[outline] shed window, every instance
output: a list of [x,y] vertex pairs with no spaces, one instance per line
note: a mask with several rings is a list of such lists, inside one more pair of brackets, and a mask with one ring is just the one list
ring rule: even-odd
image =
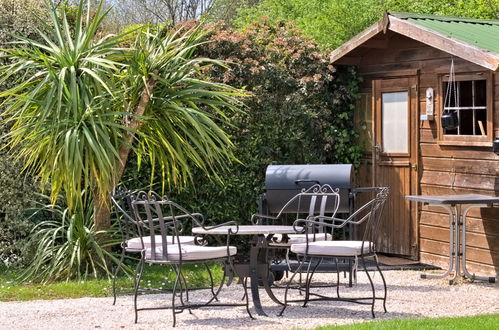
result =
[[440,116],[445,112],[453,111],[456,112],[458,119],[458,127],[453,129],[443,128],[439,119],[438,125],[438,144],[447,145],[476,146],[488,147],[492,146],[493,134],[493,115],[492,111],[493,105],[493,74],[489,72],[478,72],[474,73],[456,73],[456,93],[449,94],[447,102],[445,102],[447,91],[449,75],[441,75],[438,91],[439,95],[438,99]]
[[[474,136],[478,135],[483,136],[487,136],[487,95],[486,80],[467,80],[465,81],[457,81],[456,86],[456,93],[449,94],[447,102],[444,106],[444,111],[456,111],[459,125],[454,129],[444,129],[444,135],[470,135]],[[448,91],[448,82],[443,82],[443,91]]]

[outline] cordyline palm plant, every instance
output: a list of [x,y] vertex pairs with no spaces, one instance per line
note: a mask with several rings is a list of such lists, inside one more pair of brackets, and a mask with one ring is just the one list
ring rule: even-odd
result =
[[100,231],[110,228],[110,194],[120,180],[130,153],[135,152],[140,160],[147,157],[155,168],[160,168],[165,182],[175,185],[184,184],[191,176],[191,166],[199,166],[209,175],[214,175],[234,160],[231,141],[219,125],[227,120],[227,113],[238,110],[240,91],[228,86],[203,80],[203,73],[206,67],[220,62],[195,57],[195,48],[202,43],[207,30],[198,26],[188,29],[182,28],[172,33],[165,27],[137,30],[116,36],[111,35],[101,36],[100,26],[107,13],[100,4],[93,13],[81,0],[76,15],[75,26],[71,26],[64,12],[51,7],[51,23],[47,28],[52,34],[40,34],[44,42],[38,42],[21,37],[16,47],[2,50],[10,64],[0,68],[0,82],[16,78],[14,88],[0,92],[5,110],[2,115],[11,130],[4,138],[4,144],[25,166],[25,171],[39,179],[42,185],[51,184],[51,195],[53,202],[61,192],[65,194],[71,213],[84,207],[83,191],[92,192],[95,230]]
[[[37,194],[38,198],[33,209],[29,210],[30,217],[36,217],[43,213],[43,217],[48,219],[37,224],[33,230],[27,249],[31,250],[34,246],[34,252],[31,265],[20,274],[19,280],[48,281],[62,279],[75,279],[80,280],[86,278],[90,275],[96,275],[100,269],[107,269],[107,260],[118,262],[118,258],[112,253],[105,249],[119,242],[110,240],[105,243],[99,242],[95,239],[100,233],[95,230],[91,200],[82,196],[83,202],[82,207],[72,212],[64,205],[63,197],[56,205],[49,202],[50,198],[42,194]],[[117,230],[117,226],[113,226],[111,230]],[[111,231],[106,231],[107,235]]]

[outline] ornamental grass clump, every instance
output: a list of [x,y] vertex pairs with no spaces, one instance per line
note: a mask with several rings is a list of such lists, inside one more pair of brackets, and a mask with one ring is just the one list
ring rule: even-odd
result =
[[73,279],[82,280],[91,277],[98,277],[104,269],[108,278],[111,278],[111,271],[107,264],[109,260],[118,263],[118,257],[108,247],[119,244],[119,240],[108,239],[105,243],[96,241],[98,236],[105,234],[114,237],[118,237],[117,228],[113,227],[104,232],[97,231],[93,219],[93,210],[91,201],[85,199],[83,208],[73,211],[64,206],[64,198],[58,198],[58,204],[51,204],[49,196],[39,194],[34,208],[30,210],[31,217],[41,217],[46,218],[33,228],[27,248],[33,256],[30,265],[19,275],[19,280],[26,281],[42,282]]

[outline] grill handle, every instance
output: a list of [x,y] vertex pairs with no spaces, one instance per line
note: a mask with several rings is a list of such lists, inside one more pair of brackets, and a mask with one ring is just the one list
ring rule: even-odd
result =
[[295,183],[296,185],[304,183],[312,183],[319,184],[321,183],[317,180],[303,179],[299,180],[295,180]]

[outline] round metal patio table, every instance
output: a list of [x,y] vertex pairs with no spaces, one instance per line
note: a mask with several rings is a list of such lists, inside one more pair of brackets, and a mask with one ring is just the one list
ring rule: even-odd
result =
[[247,235],[252,237],[249,260],[249,264],[246,272],[244,265],[237,265],[239,276],[244,277],[249,277],[251,281],[251,291],[253,304],[258,315],[267,316],[263,309],[260,301],[259,288],[259,281],[260,279],[268,296],[277,304],[282,305],[284,304],[276,298],[272,291],[268,280],[269,262],[267,255],[268,243],[272,241],[275,234],[282,234],[282,241],[286,242],[288,238],[287,234],[292,234],[302,230],[302,227],[265,225],[239,225],[238,227],[234,226],[223,226],[211,229],[208,227],[204,229],[200,227],[196,227],[192,229],[193,234],[210,235],[227,235],[230,229],[233,235]]

